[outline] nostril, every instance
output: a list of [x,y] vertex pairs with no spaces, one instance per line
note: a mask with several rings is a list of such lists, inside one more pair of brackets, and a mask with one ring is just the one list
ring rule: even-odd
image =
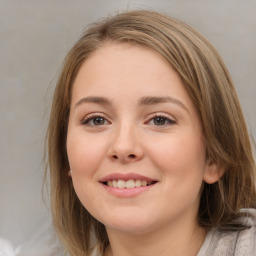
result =
[[117,159],[124,160],[133,160],[137,158],[138,157],[134,154],[130,154],[125,156],[120,156],[117,154],[113,154],[112,157],[112,159],[116,159],[117,161]]

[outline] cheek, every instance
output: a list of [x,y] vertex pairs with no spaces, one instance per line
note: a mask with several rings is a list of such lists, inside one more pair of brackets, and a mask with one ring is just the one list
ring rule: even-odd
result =
[[70,167],[72,171],[72,180],[74,188],[78,197],[85,208],[91,208],[91,204],[99,200],[97,193],[94,193],[95,188],[95,184],[98,183],[96,176],[97,172],[102,161],[106,154],[106,147],[100,142],[100,138],[91,137],[90,134],[85,135],[83,132],[77,132],[72,132],[68,133],[67,140],[67,150]]
[[178,179],[182,179],[186,176],[191,176],[192,180],[195,176],[195,178],[202,177],[206,166],[205,163],[205,151],[203,142],[200,137],[191,132],[192,133],[177,133],[173,136],[171,135],[162,140],[157,140],[157,142],[152,145],[148,144],[148,154],[150,154],[153,161],[156,166],[163,171],[165,175],[170,175]]
[[74,175],[88,175],[93,173],[97,169],[98,165],[101,161],[100,161],[104,156],[106,151],[104,145],[98,141],[98,139],[89,135],[85,136],[84,134],[79,132],[75,133],[69,132],[67,139],[67,150],[70,167]]

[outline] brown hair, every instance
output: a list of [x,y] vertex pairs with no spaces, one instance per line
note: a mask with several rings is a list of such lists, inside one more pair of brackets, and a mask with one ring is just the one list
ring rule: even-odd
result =
[[69,166],[66,149],[66,142],[70,103],[71,99],[72,85],[81,65],[90,55],[107,42],[127,43],[151,48],[167,60],[180,76],[186,89],[196,108],[200,117],[206,144],[207,157],[211,161],[218,164],[221,168],[225,169],[225,173],[216,184],[203,184],[198,217],[199,225],[206,227],[227,226],[238,216],[241,208],[255,207],[256,192],[255,187],[255,166],[250,141],[245,122],[234,87],[229,74],[220,56],[211,44],[202,36],[192,28],[180,21],[158,13],[149,11],[132,11],[119,14],[104,20],[89,27],[67,55],[55,91],[47,135],[48,143],[48,160],[50,172],[51,188],[51,201],[53,221],[61,239],[72,256],[89,255],[92,242],[92,234],[96,238],[103,251],[108,244],[108,239],[104,225],[100,223],[90,215],[77,198],[73,188],[71,179],[67,175]]

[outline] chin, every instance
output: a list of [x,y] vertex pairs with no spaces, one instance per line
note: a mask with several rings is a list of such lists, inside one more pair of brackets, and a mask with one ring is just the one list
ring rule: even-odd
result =
[[151,228],[147,225],[141,225],[141,223],[133,223],[123,222],[121,223],[114,223],[109,225],[105,225],[106,229],[109,230],[114,230],[117,232],[119,232],[125,234],[129,234],[138,235],[147,233],[150,229]]
[[120,232],[132,234],[141,234],[145,233],[150,230],[150,228],[152,225],[152,218],[146,217],[147,216],[136,213],[138,214],[131,214],[131,212],[126,213],[122,214],[118,214],[116,215],[114,214],[108,218],[104,217],[101,222],[105,225],[106,229],[113,230]]

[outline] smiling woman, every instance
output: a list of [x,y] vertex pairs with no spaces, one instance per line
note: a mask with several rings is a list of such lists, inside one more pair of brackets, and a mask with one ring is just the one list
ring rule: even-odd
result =
[[[140,46],[128,46],[111,42],[101,47],[88,58],[81,67],[73,84],[67,136],[67,153],[72,175],[73,186],[80,201],[92,216],[104,224],[110,241],[118,242],[121,234],[134,234],[134,238],[142,235],[146,237],[153,234],[158,239],[166,233],[165,237],[171,240],[178,236],[183,240],[183,232],[199,237],[194,250],[198,250],[202,242],[203,229],[199,227],[197,231],[197,213],[200,199],[199,193],[203,179],[212,182],[217,181],[220,175],[215,164],[208,164],[205,155],[205,149],[200,121],[192,102],[187,94],[177,73],[156,52]],[[96,101],[83,101],[83,104],[77,105],[83,99],[95,99],[95,94],[100,100],[104,96],[104,100]],[[147,71],[147,76],[140,76]],[[155,254],[159,248],[155,246]],[[119,249],[115,254],[121,254]]]
[[[146,11],[135,11],[120,14],[91,26],[71,50],[66,59],[55,91],[48,131],[48,150],[51,184],[52,206],[53,221],[60,237],[70,255],[123,255],[192,255],[253,255],[253,235],[255,231],[255,210],[249,208],[255,208],[255,163],[252,155],[250,142],[242,112],[235,91],[228,73],[219,55],[209,42],[186,24],[158,13]],[[228,243],[223,243],[221,239],[227,239]]]

